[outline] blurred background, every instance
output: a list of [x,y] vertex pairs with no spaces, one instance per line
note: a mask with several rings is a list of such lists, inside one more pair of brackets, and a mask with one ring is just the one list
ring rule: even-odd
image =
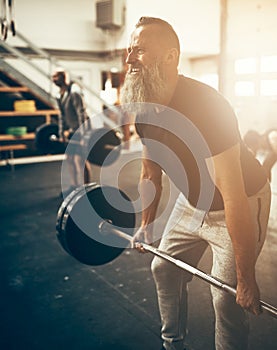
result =
[[[61,203],[60,192],[60,179],[63,154],[42,154],[35,146],[36,130],[43,124],[56,123],[60,112],[56,102],[57,88],[50,79],[56,68],[66,70],[71,78],[79,84],[93,125],[116,127],[121,123],[117,114],[109,108],[120,103],[120,92],[126,72],[126,50],[131,32],[141,15],[159,17],[171,23],[179,37],[181,45],[180,73],[207,83],[222,93],[235,109],[242,136],[250,129],[263,133],[270,129],[277,129],[277,0],[34,0],[2,0],[0,4],[1,38],[0,43],[0,167],[1,185],[0,305],[1,319],[0,348],[4,350],[89,349],[97,350],[116,349],[124,350],[155,349],[160,347],[159,329],[160,323],[150,265],[152,257],[128,250],[119,258],[107,265],[93,268],[80,264],[62,250],[55,236],[56,213]],[[272,169],[272,204],[267,238],[257,266],[262,299],[276,305],[277,162]],[[195,350],[213,350],[213,316],[208,286],[199,281],[192,281],[190,328],[189,340]],[[130,148],[122,151],[118,163],[106,168],[107,181],[114,181],[120,168],[119,186],[134,200],[138,197],[137,185],[140,171],[140,145],[135,137]],[[251,317],[251,350],[276,350],[276,320],[263,315],[259,318]],[[199,267],[208,272],[212,261],[211,252],[207,251]],[[102,168],[93,165],[93,180],[98,182]],[[166,222],[165,216],[159,223],[161,231]],[[166,197],[161,206],[168,204]]]
[[[26,125],[30,134],[28,140],[33,137],[32,130],[45,120],[49,122],[56,114],[54,97],[56,88],[48,78],[56,67],[62,67],[69,71],[70,75],[83,83],[83,91],[92,116],[102,111],[104,101],[112,105],[120,102],[120,88],[123,82],[125,69],[124,64],[129,37],[139,17],[143,15],[160,17],[170,22],[175,29],[180,39],[182,52],[179,68],[180,73],[203,81],[217,89],[231,102],[237,114],[242,135],[250,128],[261,132],[276,126],[277,102],[277,26],[276,18],[277,6],[276,0],[173,0],[169,2],[164,0],[97,0],[47,0],[30,0],[12,2],[12,8],[7,8],[6,14],[2,11],[2,21],[14,22],[16,31],[15,36],[9,29],[5,39],[0,41],[0,94],[1,99],[0,108],[1,123],[0,142],[7,127],[12,124]],[[37,118],[5,119],[13,110],[14,99],[19,99],[23,96],[24,100],[31,99],[35,100]],[[15,80],[22,89],[16,89]],[[13,90],[4,89],[13,86]]]

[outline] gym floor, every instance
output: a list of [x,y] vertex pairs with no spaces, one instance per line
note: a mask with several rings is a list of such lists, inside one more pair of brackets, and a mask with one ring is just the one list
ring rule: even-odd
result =
[[[61,161],[16,165],[13,172],[7,167],[0,167],[1,185],[0,191],[1,205],[0,289],[1,293],[0,304],[1,319],[0,330],[0,348],[4,350],[44,350],[48,349],[87,350],[137,350],[142,349],[153,350],[161,348],[159,316],[154,283],[149,269],[153,254],[143,254],[127,249],[115,260],[105,265],[94,267],[81,264],[63,251],[56,238],[55,227],[57,211],[61,203],[60,193],[61,189],[60,181]],[[212,350],[214,321],[208,284],[198,279],[194,278],[190,285],[189,335],[187,340],[193,350]],[[261,292],[261,299],[277,306],[276,282],[277,208],[277,170],[275,166],[272,184],[274,194],[267,239],[257,264],[257,274]],[[250,350],[275,350],[277,346],[277,321],[268,315],[264,314],[258,317],[250,316],[251,327]],[[137,153],[127,152],[122,157],[121,173],[118,183],[133,199],[137,197],[137,185],[140,163]],[[198,267],[208,273],[211,263],[211,252],[207,250]],[[93,168],[95,180],[99,181],[100,172],[98,168]],[[106,170],[107,174],[112,182],[113,170]],[[165,216],[159,223],[161,230],[166,220]]]

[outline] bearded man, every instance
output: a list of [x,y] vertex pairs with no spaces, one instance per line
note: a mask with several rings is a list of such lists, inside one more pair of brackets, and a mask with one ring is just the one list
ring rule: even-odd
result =
[[[247,350],[248,327],[247,310],[256,315],[260,314],[259,290],[255,276],[255,264],[265,239],[270,206],[270,187],[262,167],[245,146],[240,135],[236,117],[231,107],[224,97],[207,85],[178,74],[178,67],[180,48],[178,37],[170,24],[158,18],[142,17],[137,23],[131,38],[126,61],[129,67],[122,92],[122,103],[135,108],[137,112],[136,129],[143,143],[142,166],[140,182],[142,207],[141,225],[134,238],[134,244],[139,251],[144,251],[138,242],[143,240],[147,243],[153,243],[153,228],[162,191],[162,173],[166,172],[180,191],[180,193],[165,229],[159,248],[174,257],[196,266],[209,244],[213,254],[212,275],[236,287],[237,293],[236,299],[223,291],[211,287],[215,319],[215,345],[217,350]],[[155,256],[151,266],[156,286],[162,323],[161,334],[164,350],[184,350],[187,325],[187,285],[192,279],[191,275],[162,259]],[[153,185],[155,189],[155,196],[150,198],[153,193]]]

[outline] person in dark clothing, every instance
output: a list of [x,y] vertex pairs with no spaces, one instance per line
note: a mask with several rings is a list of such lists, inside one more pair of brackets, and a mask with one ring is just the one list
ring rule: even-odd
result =
[[[140,189],[142,208],[142,217],[140,227],[133,238],[133,246],[143,253],[139,240],[151,244],[154,240],[154,226],[162,190],[162,177],[165,172],[177,187],[180,193],[164,231],[159,248],[174,257],[196,266],[208,245],[212,248],[213,256],[212,274],[230,285],[236,286],[237,294],[236,299],[223,291],[211,287],[215,319],[215,345],[217,350],[247,350],[248,328],[247,310],[257,315],[261,312],[259,297],[259,290],[255,276],[255,264],[265,239],[270,207],[270,186],[260,164],[245,146],[239,132],[236,116],[226,99],[214,89],[193,79],[178,74],[178,66],[180,51],[179,40],[172,26],[162,19],[150,17],[141,17],[132,33],[126,61],[129,67],[121,93],[122,106],[136,111],[136,130],[143,144]],[[183,350],[185,345],[187,322],[187,284],[191,281],[192,276],[159,257],[154,257],[151,265],[157,292],[162,324],[161,334],[164,350]]]
[[271,171],[273,167],[277,160],[277,130],[271,129],[261,134],[254,130],[250,130],[245,134],[243,139],[246,144],[256,157],[258,156],[258,153],[262,153],[262,157],[261,162],[267,174],[269,180],[271,181]]
[[59,96],[56,98],[61,112],[59,119],[59,132],[61,141],[69,141],[74,134],[74,141],[80,141],[80,145],[75,145],[71,144],[66,153],[68,169],[70,176],[70,186],[64,195],[68,194],[81,184],[90,182],[91,176],[91,168],[89,162],[82,159],[82,150],[81,150],[84,134],[89,124],[84,102],[78,86],[72,82],[66,82],[66,72],[58,70],[54,73],[52,77],[53,82],[60,88]]

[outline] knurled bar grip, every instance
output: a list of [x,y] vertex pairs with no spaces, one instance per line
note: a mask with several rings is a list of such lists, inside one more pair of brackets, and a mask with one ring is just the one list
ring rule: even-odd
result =
[[[212,276],[207,274],[200,270],[182,261],[171,256],[148,244],[142,242],[138,242],[143,249],[159,257],[172,263],[178,267],[186,271],[216,287],[223,290],[232,295],[236,298],[236,289],[221,281]],[[132,241],[132,237],[124,232],[114,227],[107,221],[102,221],[99,225],[99,233],[113,233],[122,238],[130,242]],[[260,300],[261,308],[275,318],[277,318],[277,309],[273,306],[265,302]]]

